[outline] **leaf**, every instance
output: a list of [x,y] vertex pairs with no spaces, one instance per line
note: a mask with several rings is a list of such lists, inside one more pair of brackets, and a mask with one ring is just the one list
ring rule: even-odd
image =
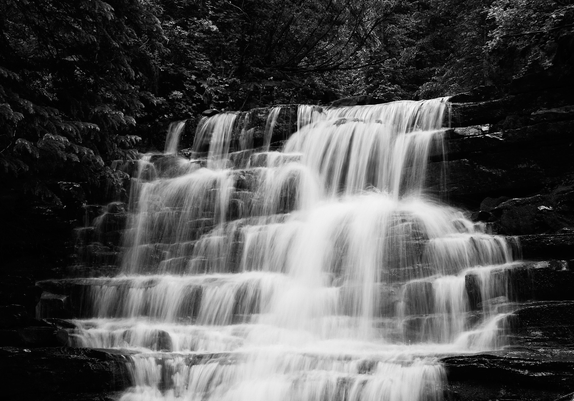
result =
[[118,136],[117,139],[118,144],[127,148],[131,148],[135,146],[138,142],[140,142],[142,138],[136,135],[124,135],[122,136]]
[[4,77],[5,78],[11,79],[15,81],[20,81],[20,76],[12,71],[0,66],[0,76]]
[[21,153],[24,151],[31,155],[35,158],[39,158],[39,152],[37,147],[29,141],[25,139],[21,138],[18,138],[15,143],[15,144],[14,148],[17,153]]
[[4,156],[0,155],[0,164],[3,168],[6,174],[12,174],[17,175],[21,172],[25,172],[29,170],[29,166],[20,159],[9,156]]
[[56,144],[60,148],[62,148],[70,144],[70,141],[66,138],[60,135],[52,134],[45,134],[41,140],[41,142],[52,142]]
[[45,183],[37,180],[32,180],[23,185],[24,191],[40,199],[46,203],[50,203],[57,206],[61,206],[62,203],[59,197],[52,191],[47,187]]

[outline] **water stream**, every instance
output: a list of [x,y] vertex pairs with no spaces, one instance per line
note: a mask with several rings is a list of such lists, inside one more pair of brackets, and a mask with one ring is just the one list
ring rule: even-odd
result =
[[[125,236],[121,276],[94,279],[90,291],[91,318],[76,321],[80,328],[72,340],[79,346],[133,350],[130,367],[135,385],[124,393],[121,400],[396,401],[443,400],[446,373],[437,358],[441,355],[497,349],[505,345],[504,310],[487,301],[473,306],[468,294],[469,276],[484,300],[504,298],[509,290],[503,275],[491,273],[513,267],[513,246],[468,220],[463,212],[440,202],[424,191],[429,155],[443,152],[442,129],[448,109],[445,98],[419,102],[406,101],[380,105],[324,109],[300,106],[296,131],[278,151],[270,151],[271,136],[280,108],[274,109],[267,124],[263,148],[251,155],[252,166],[240,169],[230,167],[229,150],[237,114],[225,113],[208,118],[199,125],[194,144],[198,159],[175,157],[177,146],[171,141],[166,147],[167,158],[144,156],[131,191],[131,216]],[[170,140],[180,135],[171,132]]]

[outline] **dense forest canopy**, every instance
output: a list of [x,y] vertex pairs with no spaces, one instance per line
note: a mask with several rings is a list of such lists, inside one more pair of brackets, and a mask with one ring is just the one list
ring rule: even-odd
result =
[[511,80],[573,62],[570,50],[574,39],[574,1],[563,0],[144,0],[0,0],[0,174],[3,189],[2,204],[6,216],[14,211],[42,210],[43,214],[74,210],[80,205],[121,197],[127,175],[113,161],[137,159],[137,150],[156,145],[169,121],[188,119],[209,108],[234,110],[288,103],[327,103],[342,97],[367,95],[383,101],[451,95],[484,85],[501,92]]

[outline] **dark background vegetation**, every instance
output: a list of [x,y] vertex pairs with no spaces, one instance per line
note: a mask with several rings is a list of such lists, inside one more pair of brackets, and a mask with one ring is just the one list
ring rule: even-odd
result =
[[228,0],[0,0],[0,272],[30,271],[38,276],[66,263],[70,228],[82,221],[85,206],[125,198],[124,184],[128,177],[118,162],[137,158],[137,151],[162,147],[168,122],[193,118],[206,109],[239,110],[288,103],[326,104],[339,98],[367,95],[382,101],[439,97],[482,88],[497,96],[504,95],[512,81],[544,72],[551,74],[569,74],[573,66],[574,1],[565,0]]

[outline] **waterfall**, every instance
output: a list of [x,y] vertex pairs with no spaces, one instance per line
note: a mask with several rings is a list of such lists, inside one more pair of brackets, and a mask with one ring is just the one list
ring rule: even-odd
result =
[[176,154],[177,152],[181,134],[185,126],[185,121],[179,121],[169,124],[168,131],[166,137],[165,149],[164,154]]
[[[192,149],[207,161],[171,157],[169,163],[144,158],[131,192],[131,215],[125,236],[121,276],[94,279],[90,288],[90,318],[77,321],[80,330],[73,337],[74,344],[89,347],[130,349],[133,386],[124,393],[121,400],[192,400],[405,401],[442,400],[446,374],[438,359],[440,355],[498,349],[505,345],[504,309],[486,301],[507,295],[508,286],[500,272],[513,267],[513,248],[504,238],[486,234],[484,227],[470,222],[462,211],[444,204],[425,191],[428,156],[442,152],[442,129],[448,108],[447,100],[405,101],[380,105],[337,108],[299,107],[297,129],[279,152],[269,152],[270,137],[281,108],[275,108],[267,123],[263,149],[252,155],[250,168],[232,169],[229,158],[233,129],[237,130],[237,114],[223,113],[200,122]],[[479,296],[479,301],[468,296],[471,284]],[[170,142],[165,152],[175,154],[176,145]],[[247,143],[242,130],[241,148]]]

